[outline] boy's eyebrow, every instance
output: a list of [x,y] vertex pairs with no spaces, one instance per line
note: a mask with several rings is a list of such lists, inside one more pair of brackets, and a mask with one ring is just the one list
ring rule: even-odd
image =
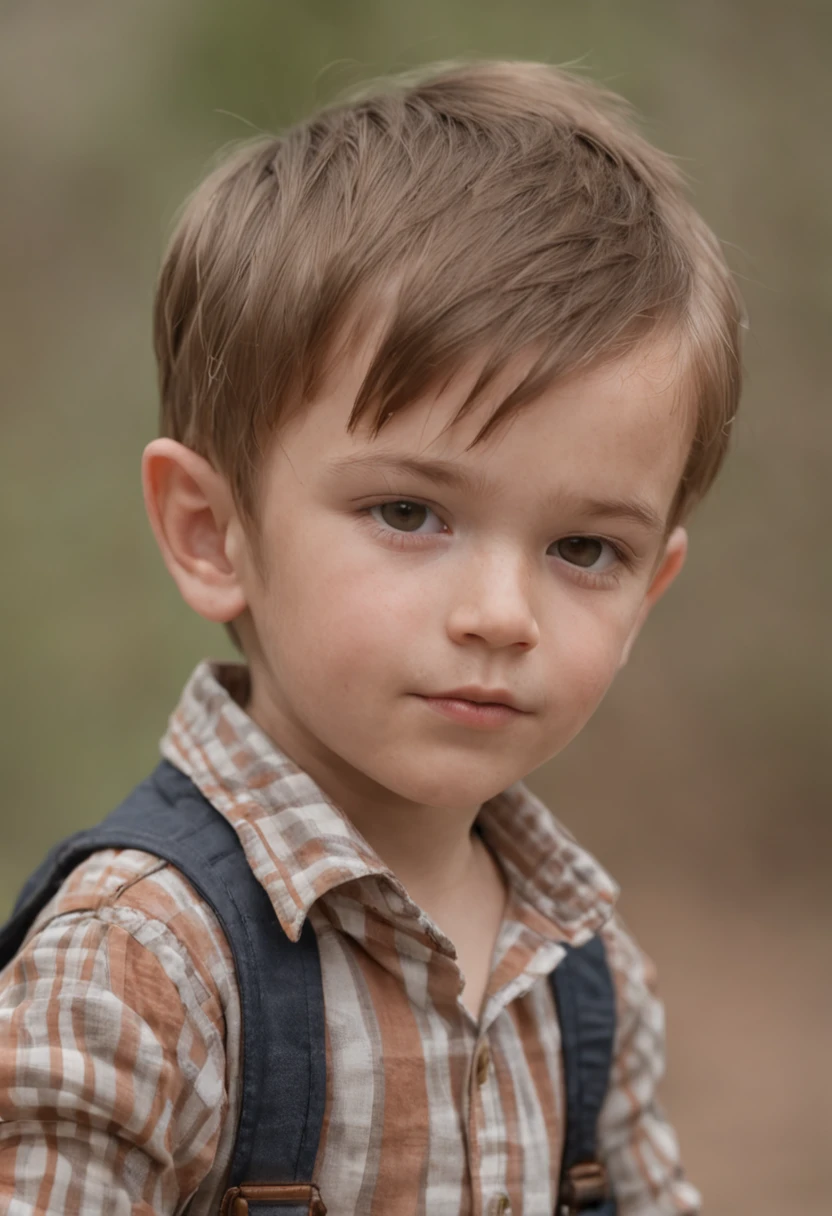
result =
[[[410,456],[379,453],[362,453],[326,461],[327,471],[334,475],[346,470],[360,470],[410,474],[423,477],[437,484],[465,491],[472,496],[490,497],[496,491],[483,472],[474,474],[452,462],[434,459],[418,459]],[[586,498],[575,504],[581,514],[592,517],[628,519],[653,532],[664,533],[665,521],[645,500],[633,498],[601,500]],[[561,500],[557,494],[552,494],[549,501],[554,504]]]

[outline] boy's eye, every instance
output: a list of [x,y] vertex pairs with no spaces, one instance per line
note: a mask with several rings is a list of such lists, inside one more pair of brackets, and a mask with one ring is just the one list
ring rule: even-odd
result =
[[557,555],[569,563],[584,569],[591,569],[597,572],[606,569],[615,562],[617,556],[613,547],[610,543],[596,537],[572,536],[559,540],[555,546]]
[[398,531],[409,532],[416,532],[424,522],[425,516],[434,514],[430,508],[423,504],[407,500],[397,500],[378,504],[371,512],[379,512],[384,523]]

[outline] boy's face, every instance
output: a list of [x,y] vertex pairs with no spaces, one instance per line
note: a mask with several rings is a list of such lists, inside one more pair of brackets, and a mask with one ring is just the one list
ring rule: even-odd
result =
[[[351,436],[345,428],[365,364],[357,358],[273,444],[263,471],[259,544],[262,574],[237,519],[232,519],[226,546],[248,609],[239,623],[252,671],[251,716],[348,811],[351,798],[387,804],[473,809],[559,752],[587,722],[620,666],[647,610],[684,560],[684,534],[678,529],[667,545],[664,527],[690,442],[689,414],[677,404],[678,378],[671,354],[657,345],[553,388],[469,452],[464,450],[501,397],[498,390],[443,436],[471,380],[463,379],[390,420],[372,442],[364,424]],[[439,713],[426,699],[470,684],[508,690],[521,710],[491,729],[477,728]],[[476,483],[465,488],[394,467],[397,459],[441,461]]]

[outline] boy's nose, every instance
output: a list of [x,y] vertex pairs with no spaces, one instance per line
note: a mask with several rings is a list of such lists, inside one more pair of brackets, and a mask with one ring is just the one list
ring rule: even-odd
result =
[[479,570],[457,595],[449,614],[448,631],[453,640],[463,643],[472,637],[479,637],[491,647],[522,646],[527,649],[536,646],[540,637],[539,626],[534,613],[528,588],[528,581],[518,569],[512,569],[508,562],[490,562],[488,568]]

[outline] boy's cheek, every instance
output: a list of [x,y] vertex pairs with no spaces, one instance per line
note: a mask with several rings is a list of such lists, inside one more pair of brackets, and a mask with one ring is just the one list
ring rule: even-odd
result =
[[623,658],[630,630],[624,621],[617,628],[607,631],[601,636],[595,629],[582,638],[575,637],[559,660],[555,655],[552,664],[552,685],[556,701],[559,692],[566,702],[571,704],[576,715],[580,720],[577,730],[581,728],[607,692],[624,662]]

